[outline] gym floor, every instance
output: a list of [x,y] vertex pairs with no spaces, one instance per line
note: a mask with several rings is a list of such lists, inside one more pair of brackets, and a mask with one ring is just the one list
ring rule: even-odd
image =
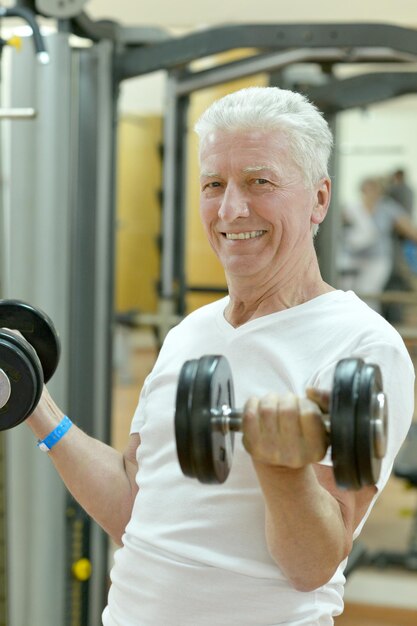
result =
[[[350,576],[346,586],[345,595],[346,605],[344,614],[336,620],[338,626],[417,626],[417,572],[410,572],[391,567],[381,570],[360,565]],[[152,367],[156,356],[152,334],[145,331],[135,332],[127,331],[122,340],[124,355],[129,354],[130,358],[117,368],[115,379],[113,399],[113,444],[118,450],[123,450],[128,436],[131,418],[136,407],[139,393],[144,379]],[[361,542],[371,553],[384,550],[406,551],[413,513],[417,508],[417,489],[408,489],[404,481],[392,477],[376,504],[360,537]],[[415,364],[417,364],[417,342],[409,347]],[[126,352],[126,346],[132,347]]]

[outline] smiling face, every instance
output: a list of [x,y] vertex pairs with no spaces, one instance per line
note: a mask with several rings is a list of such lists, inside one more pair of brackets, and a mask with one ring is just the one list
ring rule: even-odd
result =
[[315,189],[307,188],[301,172],[291,158],[287,139],[283,131],[275,130],[270,132],[251,130],[227,132],[216,131],[207,137],[201,147],[201,185],[200,208],[202,221],[210,243],[222,263],[228,278],[262,275],[263,282],[282,276],[296,268],[302,273],[302,267],[308,255],[314,254],[311,231],[313,225],[321,223],[325,216],[329,200],[330,181],[323,179]]

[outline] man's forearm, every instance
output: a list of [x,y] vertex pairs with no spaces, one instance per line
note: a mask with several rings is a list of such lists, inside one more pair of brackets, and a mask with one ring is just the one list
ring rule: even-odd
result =
[[320,484],[311,465],[295,470],[287,468],[269,466],[259,463],[254,464],[265,499],[266,511],[266,538],[271,555],[293,586],[300,591],[308,591],[319,587],[330,579],[340,563],[349,554],[351,543],[351,535],[346,528],[339,504],[335,498]]
[[[122,454],[103,443],[92,438],[73,425],[62,439],[58,441],[48,453],[57,470],[71,494],[86,511],[116,542],[120,543],[124,529],[130,517],[134,499],[137,492],[135,481],[136,467],[132,467]],[[47,395],[32,417],[27,419],[27,424],[38,439],[42,439],[56,427],[64,415]]]

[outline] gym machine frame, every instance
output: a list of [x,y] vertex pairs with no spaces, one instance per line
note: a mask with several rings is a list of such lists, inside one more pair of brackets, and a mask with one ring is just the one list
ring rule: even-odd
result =
[[[260,72],[267,72],[274,83],[303,90],[331,116],[347,106],[343,89],[349,84],[332,76],[331,67],[341,63],[394,62],[409,69],[417,60],[417,30],[379,24],[263,24],[219,27],[174,39],[157,28],[124,28],[114,23],[92,22],[85,13],[57,22],[59,33],[46,37],[52,67],[38,77],[47,95],[39,100],[39,118],[32,122],[45,131],[47,164],[37,164],[36,175],[20,160],[14,171],[19,183],[29,181],[21,193],[12,189],[13,220],[20,216],[20,223],[13,222],[7,258],[12,260],[2,278],[4,296],[21,298],[40,305],[54,320],[62,338],[62,361],[51,389],[79,426],[103,440],[110,439],[111,331],[113,316],[114,213],[114,153],[118,87],[123,80],[161,70],[168,70],[164,146],[163,238],[160,299],[161,337],[185,311],[185,295],[188,289],[185,273],[185,132],[189,97],[194,91]],[[22,593],[31,612],[30,626],[42,626],[46,623],[71,625],[78,610],[80,626],[97,624],[105,600],[107,548],[103,535],[83,514],[76,503],[65,500],[64,489],[45,460],[39,456],[25,430],[8,433],[8,464],[13,479],[8,489],[18,501],[27,494],[34,505],[12,531],[11,615],[15,616]],[[380,74],[366,76],[366,84],[378,85],[377,101],[417,90],[416,73],[392,72],[381,81]],[[318,245],[321,267],[327,280],[332,280],[334,230],[338,228],[336,211],[331,211],[322,228]],[[91,581],[67,583],[65,599],[59,589],[73,556],[74,542],[94,564]],[[253,48],[252,56],[203,71],[192,71],[190,64],[194,60],[238,48]],[[322,68],[327,85],[293,84],[287,74],[288,67],[307,62]],[[364,99],[360,79],[350,79],[350,106],[359,106],[376,100],[370,91]],[[22,145],[36,147],[35,127],[24,129],[16,124],[11,129]],[[94,42],[90,49],[73,49],[68,39],[71,32]],[[41,577],[36,556],[56,562],[53,572]],[[28,530],[25,519],[32,519],[31,538],[37,549],[27,564]],[[24,478],[18,475],[16,458],[29,458]],[[47,225],[51,248],[46,250],[41,224]],[[48,524],[37,517],[36,510],[48,510]],[[27,58],[15,67],[16,82],[25,63],[31,64]],[[52,595],[56,595],[56,607],[48,606]],[[56,128],[64,135],[57,145]],[[8,512],[16,524],[16,510]],[[23,544],[22,553],[15,549],[19,541]],[[16,106],[21,95],[14,92]],[[62,180],[63,170],[71,173]],[[73,606],[80,601],[81,609]]]

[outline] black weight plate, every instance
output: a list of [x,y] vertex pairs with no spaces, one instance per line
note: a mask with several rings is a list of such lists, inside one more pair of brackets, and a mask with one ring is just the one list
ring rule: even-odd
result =
[[5,406],[0,409],[0,430],[5,430],[16,426],[29,416],[39,401],[42,390],[42,370],[36,355],[30,347],[18,337],[3,330],[0,334],[0,368],[5,372],[9,379],[11,387],[10,397]]
[[347,489],[359,489],[361,486],[357,464],[356,451],[356,409],[358,397],[359,374],[363,364],[362,359],[342,359],[336,366],[331,397],[330,411],[331,421],[330,432],[331,451],[334,475],[338,486]]
[[37,354],[42,365],[44,382],[48,382],[54,373],[58,364],[60,355],[60,342],[57,332],[51,319],[42,311],[24,302],[17,300],[0,300],[0,327],[18,330],[33,347]]
[[12,344],[18,349],[20,353],[24,355],[30,364],[36,381],[36,385],[35,394],[31,411],[33,411],[37,405],[42,394],[44,381],[43,376],[43,372],[41,364],[36,352],[31,345],[19,336],[10,331],[4,330],[0,330],[0,338],[1,336],[5,344]]
[[197,371],[195,377],[192,397],[191,420],[191,436],[196,478],[203,483],[224,483],[230,471],[233,455],[234,433],[223,434],[220,430],[214,429],[211,422],[213,415],[213,411],[219,410],[224,404],[233,408],[234,400],[234,395],[232,375],[228,361],[224,356],[214,355],[206,355],[199,359]]
[[194,478],[196,477],[193,460],[193,455],[191,433],[191,422],[192,416],[191,411],[194,382],[198,364],[198,359],[193,359],[185,362],[181,369],[178,384],[176,397],[175,420],[175,431],[177,454],[181,469],[184,475]]
[[[373,422],[376,417],[375,413],[377,410],[377,395],[383,391],[382,386],[382,376],[378,366],[371,364],[364,364],[360,373],[359,393],[356,414],[356,433],[357,441],[356,446],[358,467],[361,485],[374,485],[378,480],[380,473],[382,459],[377,458],[374,445],[374,433]],[[386,425],[386,415],[385,413],[385,427]]]

